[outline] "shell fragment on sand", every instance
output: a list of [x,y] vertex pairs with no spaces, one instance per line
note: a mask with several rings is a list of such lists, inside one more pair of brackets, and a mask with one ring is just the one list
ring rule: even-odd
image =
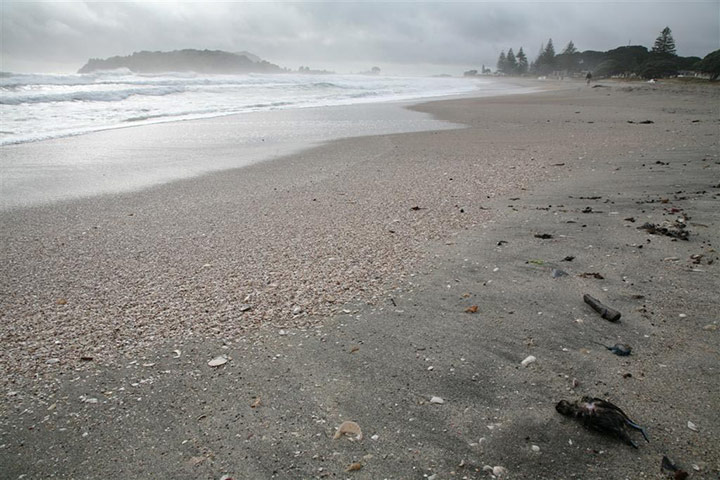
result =
[[356,422],[350,421],[344,421],[338,428],[336,432],[333,437],[333,440],[337,440],[345,435],[354,435],[354,438],[350,439],[357,441],[361,441],[363,437],[362,431],[360,426]]

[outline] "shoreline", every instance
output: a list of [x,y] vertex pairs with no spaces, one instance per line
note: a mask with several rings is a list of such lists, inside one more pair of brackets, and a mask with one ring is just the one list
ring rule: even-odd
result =
[[[66,476],[174,474],[180,478],[257,478],[338,475],[354,460],[365,464],[358,478],[401,478],[454,472],[485,479],[484,464],[505,466],[515,478],[646,476],[657,470],[663,453],[684,465],[698,464],[700,477],[719,470],[711,391],[718,391],[717,334],[712,329],[718,277],[711,244],[718,231],[717,193],[707,181],[718,170],[717,121],[712,105],[692,94],[581,88],[512,97],[452,100],[419,104],[414,109],[463,123],[469,128],[339,140],[274,161],[160,186],[149,190],[1,215],[3,222],[3,362],[7,382],[0,454],[17,474],[52,470]],[[636,452],[554,417],[553,402],[582,392],[610,397],[651,429],[653,443]],[[667,198],[699,224],[690,243],[651,236],[621,221],[627,215],[662,221]],[[623,326],[608,331],[576,298],[581,288],[623,310]],[[347,418],[360,422],[368,438],[361,442],[332,443],[335,425]],[[630,342],[637,350],[625,361],[577,338]],[[62,441],[67,452],[43,463],[40,455]],[[103,450],[90,464],[84,432]],[[223,352],[232,360],[216,371],[205,363]],[[133,440],[141,433],[143,447],[161,452],[142,459]],[[577,278],[582,272],[600,270],[606,282]],[[536,366],[520,370],[518,364],[529,353],[539,358]],[[567,280],[551,278],[549,266],[570,270]],[[686,266],[691,253],[703,255],[703,267]],[[700,427],[700,434],[681,428],[686,416]],[[704,290],[692,279],[692,268],[702,269]],[[480,305],[478,316],[462,312],[469,304]],[[572,374],[581,381],[578,393],[568,386]],[[128,412],[126,424],[114,420],[113,412]],[[435,394],[446,399],[445,406],[427,403]],[[535,240],[534,233],[552,233],[554,240]],[[559,263],[563,256],[576,255],[573,264]],[[691,320],[677,325],[680,312]],[[643,294],[645,305],[630,297]]]
[[[46,139],[42,141],[2,146],[5,157],[3,164],[3,192],[0,198],[0,208],[5,211],[105,195],[141,190],[170,182],[192,178],[219,171],[241,168],[254,163],[272,160],[339,139],[373,135],[460,128],[450,122],[436,120],[425,114],[414,112],[407,107],[436,97],[428,97],[407,101],[374,102],[350,105],[298,108],[245,113],[106,129],[67,137]],[[207,151],[211,161],[198,161],[196,151]],[[470,98],[483,98],[497,93],[479,91],[471,94]],[[517,89],[532,90],[529,86],[517,87],[518,82],[509,82],[517,88],[508,90],[507,94],[518,94]],[[438,98],[465,98],[453,95]]]

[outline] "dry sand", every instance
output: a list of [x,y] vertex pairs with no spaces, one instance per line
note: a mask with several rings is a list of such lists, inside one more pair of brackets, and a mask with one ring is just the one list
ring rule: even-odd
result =
[[[414,107],[469,127],[465,129],[347,139],[274,161],[132,193],[2,213],[1,319],[3,384],[0,459],[6,478],[222,478],[491,478],[484,465],[505,467],[508,478],[660,478],[660,460],[667,455],[698,478],[716,478],[720,470],[720,375],[718,239],[720,184],[718,88],[609,84],[595,88],[565,83],[544,94],[434,102]],[[649,431],[652,443],[633,448],[588,431],[554,412],[555,402],[587,394],[612,400]],[[687,242],[637,229],[645,222],[672,221],[687,214]],[[624,313],[618,325],[603,320],[581,301],[587,292]],[[360,442],[331,438],[343,420],[357,420],[365,435]],[[632,356],[618,357],[592,342],[632,344]],[[230,360],[214,369],[206,362],[223,353]],[[519,363],[530,354],[538,360],[526,368]],[[553,279],[553,267],[569,274]],[[345,472],[356,461],[362,469]]]

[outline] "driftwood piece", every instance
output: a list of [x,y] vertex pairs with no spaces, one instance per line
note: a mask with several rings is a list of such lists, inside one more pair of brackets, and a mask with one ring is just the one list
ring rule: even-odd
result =
[[600,314],[602,318],[612,322],[618,322],[621,317],[621,313],[618,311],[604,305],[600,301],[589,295],[586,293],[583,297],[584,302],[591,306],[594,310]]

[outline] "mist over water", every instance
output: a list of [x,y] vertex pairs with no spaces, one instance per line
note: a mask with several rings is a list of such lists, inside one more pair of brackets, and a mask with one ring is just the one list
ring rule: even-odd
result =
[[0,78],[0,114],[3,120],[0,144],[22,143],[127,126],[219,116],[238,113],[284,109],[393,101],[467,93],[491,85],[487,81],[461,78],[399,77],[351,75],[254,74],[246,75],[201,75],[184,73],[155,75],[139,75],[121,70],[89,74],[55,75],[23,74],[3,74]]

